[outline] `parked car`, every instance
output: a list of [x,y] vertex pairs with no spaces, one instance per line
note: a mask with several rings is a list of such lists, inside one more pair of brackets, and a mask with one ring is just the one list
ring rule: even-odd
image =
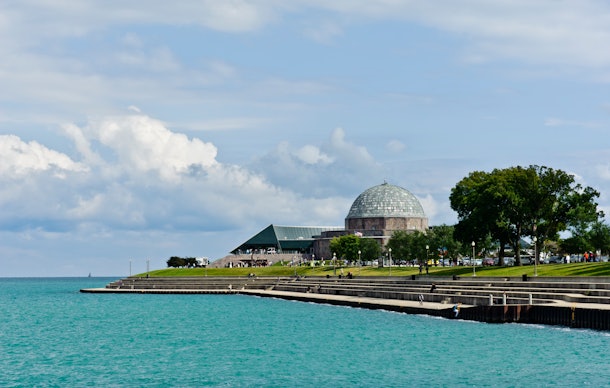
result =
[[521,265],[530,265],[534,264],[534,262],[533,258],[527,256],[523,256],[519,259],[521,260]]

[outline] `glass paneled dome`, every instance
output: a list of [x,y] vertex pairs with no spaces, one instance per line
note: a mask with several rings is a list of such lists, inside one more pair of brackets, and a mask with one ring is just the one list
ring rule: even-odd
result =
[[418,217],[425,218],[426,216],[420,203],[416,197],[406,189],[393,185],[384,182],[383,184],[372,187],[366,190],[356,198],[351,207],[346,219],[355,218],[386,217]]

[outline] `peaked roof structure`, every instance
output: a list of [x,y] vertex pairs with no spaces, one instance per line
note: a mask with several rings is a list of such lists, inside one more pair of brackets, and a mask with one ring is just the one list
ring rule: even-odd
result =
[[312,246],[315,236],[319,236],[323,231],[343,230],[343,227],[322,227],[300,226],[279,226],[271,224],[233,250],[232,253],[254,249],[276,248],[280,251],[288,250],[293,251],[297,250],[304,251],[308,249]]

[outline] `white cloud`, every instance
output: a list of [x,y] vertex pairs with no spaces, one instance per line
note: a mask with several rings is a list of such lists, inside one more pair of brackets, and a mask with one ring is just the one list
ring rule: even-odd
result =
[[389,141],[386,145],[386,149],[391,152],[396,153],[403,151],[406,147],[405,144],[398,140],[393,140]]
[[425,213],[429,220],[435,218],[438,214],[438,204],[436,200],[429,194],[424,197],[418,197],[418,199],[423,208]]
[[604,164],[598,164],[595,168],[597,175],[600,178],[607,181],[610,181],[610,164],[606,163]]
[[187,174],[191,168],[202,168],[207,169],[217,164],[216,160],[217,150],[215,146],[210,143],[205,143],[196,138],[190,140],[183,134],[174,133],[167,129],[163,123],[144,115],[132,115],[105,119],[91,124],[83,130],[89,137],[112,149],[119,159],[122,168],[129,171],[141,172],[156,171],[164,180],[176,180],[182,175]]
[[0,135],[0,178],[16,178],[33,173],[44,172],[50,172],[54,177],[61,178],[65,178],[67,172],[85,172],[88,170],[86,166],[80,163],[74,161],[64,154],[50,149],[42,145],[35,141],[27,142],[22,141],[18,136],[12,135]]
[[[280,142],[273,151],[253,161],[251,169],[265,175],[270,182],[277,186],[286,188],[295,193],[300,193],[304,198],[312,197],[322,201],[326,198],[343,197],[346,192],[349,197],[358,195],[364,187],[382,182],[384,178],[383,166],[376,161],[364,146],[358,145],[346,139],[346,133],[341,127],[332,131],[328,140],[318,145],[308,144],[296,148],[286,141]],[[350,208],[348,203],[345,212]]]
[[339,154],[343,160],[355,166],[369,166],[377,164],[373,159],[373,158],[364,146],[359,146],[346,140],[345,137],[345,131],[341,128],[337,128],[332,132],[329,147],[332,152],[328,152],[332,155]]
[[320,43],[325,44],[330,44],[337,38],[343,35],[343,28],[336,21],[328,20],[323,21],[316,21],[308,23],[306,27],[304,27],[304,34],[310,38]]
[[296,151],[296,156],[303,162],[310,165],[317,164],[327,164],[332,163],[333,159],[327,155],[321,152],[319,148],[311,145],[305,145]]

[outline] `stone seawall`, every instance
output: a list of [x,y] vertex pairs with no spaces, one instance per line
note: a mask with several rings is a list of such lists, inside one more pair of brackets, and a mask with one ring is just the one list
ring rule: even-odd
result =
[[548,279],[540,278],[525,280],[482,278],[451,279],[443,278],[425,278],[379,277],[344,279],[339,278],[247,277],[135,278],[129,277],[108,284],[105,288],[80,290],[81,292],[114,293],[181,294],[238,294],[278,298],[372,309],[380,309],[413,314],[424,314],[455,319],[455,308],[460,307],[457,318],[492,323],[505,323],[509,322],[552,325],[601,330],[610,330],[610,281],[606,278],[600,279],[558,278]]

